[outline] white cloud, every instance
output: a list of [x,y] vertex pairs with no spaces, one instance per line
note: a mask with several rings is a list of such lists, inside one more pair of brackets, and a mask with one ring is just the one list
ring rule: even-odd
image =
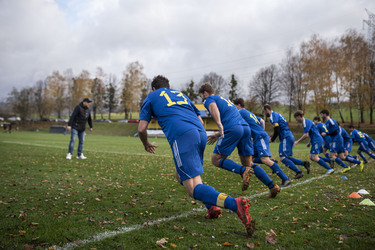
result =
[[1,90],[0,99],[10,92],[12,87],[19,88],[33,84],[38,80],[43,79],[54,70],[63,71],[71,67],[76,75],[85,68],[95,75],[96,67],[101,66],[107,74],[114,73],[120,80],[122,72],[131,61],[137,61],[144,65],[146,75],[150,78],[158,74],[163,74],[170,78],[171,83],[178,87],[192,79],[199,81],[203,74],[213,71],[227,78],[233,73],[237,75],[242,83],[246,85],[256,71],[273,63],[277,64],[285,55],[285,51],[292,46],[298,47],[303,40],[308,40],[314,32],[325,38],[331,39],[342,34],[349,28],[362,29],[362,19],[367,18],[365,7],[375,12],[375,2],[371,0],[353,1],[348,0],[316,1],[293,0],[283,1],[211,0],[207,1],[189,0],[172,1],[168,0],[43,0],[1,0],[0,5],[0,84]]

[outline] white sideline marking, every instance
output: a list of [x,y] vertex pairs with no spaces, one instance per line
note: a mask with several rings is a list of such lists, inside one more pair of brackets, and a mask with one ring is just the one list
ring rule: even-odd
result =
[[[146,156],[165,157],[171,158],[171,155],[165,155],[145,153],[135,153],[120,151],[122,152],[111,151],[95,150],[85,149],[85,151],[100,153],[107,153],[120,154],[129,155]],[[69,147],[65,147],[50,145],[39,144],[31,143],[20,142],[10,141],[2,141],[0,142],[11,144],[15,144],[32,146],[43,147],[53,148],[62,149],[66,149]]]
[[[55,246],[50,247],[46,249],[71,249],[75,247],[82,246],[91,243],[101,241],[105,239],[110,237],[140,229],[147,226],[151,226],[157,224],[174,220],[180,218],[189,216],[189,215],[205,211],[207,209],[204,207],[200,207],[194,210],[179,215],[173,216],[166,218],[160,218],[155,220],[132,226],[128,227],[123,227],[118,230],[114,231],[109,231],[97,234],[88,239],[82,240],[76,240],[78,241],[68,243],[61,247]],[[296,183],[286,187],[281,188],[286,189],[294,187],[311,182],[315,180],[320,179],[327,177],[332,175],[324,175],[313,177],[304,181]],[[250,198],[255,198],[261,196],[266,195],[270,192],[266,191],[261,193],[251,195],[245,197]],[[354,168],[358,165],[356,164],[350,168]],[[335,172],[334,174],[342,172]],[[368,162],[372,161],[371,158]]]

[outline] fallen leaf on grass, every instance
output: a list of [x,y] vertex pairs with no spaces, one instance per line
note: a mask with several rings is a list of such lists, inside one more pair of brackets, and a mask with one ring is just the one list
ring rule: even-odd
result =
[[253,249],[255,246],[255,244],[253,243],[247,243],[246,245],[248,248]]
[[158,241],[156,241],[156,244],[161,247],[163,248],[167,248],[163,245],[169,242],[166,240],[169,238],[163,238]]
[[275,245],[277,240],[276,238],[277,236],[273,230],[271,229],[270,233],[267,233],[266,238],[266,242],[272,245]]
[[280,207],[278,206],[273,206],[275,207],[271,208],[272,211]]
[[177,245],[173,243],[170,243],[170,246],[175,247],[173,248],[177,247]]
[[226,242],[222,245],[227,246],[231,246],[232,244],[228,242]]

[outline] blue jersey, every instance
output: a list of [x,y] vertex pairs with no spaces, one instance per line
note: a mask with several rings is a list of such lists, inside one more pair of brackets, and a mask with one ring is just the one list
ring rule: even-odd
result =
[[302,122],[304,129],[304,133],[308,133],[311,141],[314,142],[320,141],[322,142],[323,140],[321,135],[320,134],[318,129],[310,119],[308,119],[304,118],[303,123]]
[[[340,130],[339,132],[339,126],[335,120],[331,118],[329,119],[328,119],[326,123],[326,127],[328,131],[328,133],[333,134],[339,134]],[[335,136],[335,135],[331,135],[331,136]]]
[[263,136],[268,135],[263,128],[260,122],[260,118],[255,116],[253,113],[245,109],[240,109],[239,112],[244,120],[248,123],[251,129],[252,135],[253,140],[256,141],[255,140],[263,135]]
[[189,98],[179,91],[166,88],[160,88],[150,93],[144,101],[141,110],[139,120],[144,120],[149,122],[153,116],[158,122],[171,145],[177,138],[186,132],[193,129],[204,131],[204,127],[198,117],[200,115],[199,111],[191,101]]
[[367,143],[367,140],[365,135],[361,131],[354,129],[350,134],[353,140],[357,141],[359,143],[364,142],[366,141]]
[[345,145],[347,142],[351,142],[352,144],[352,140],[351,138],[347,132],[344,128],[340,127],[340,133],[343,138],[344,142]]
[[366,139],[370,145],[371,142],[374,142],[374,140],[366,133],[362,133],[365,135]]
[[[320,134],[324,133],[328,133],[328,131],[324,123],[319,122],[316,126],[318,129]],[[326,135],[327,136],[322,136],[326,146],[327,143],[327,145],[329,144],[331,140],[330,136]]]
[[220,96],[214,95],[210,95],[212,96],[207,97],[204,103],[205,108],[209,111],[209,105],[214,102],[217,106],[220,113],[220,116],[221,122],[224,128],[224,131],[235,125],[247,125],[247,124],[243,119],[235,105],[228,99]]
[[276,112],[272,112],[270,117],[270,121],[274,126],[275,127],[279,126],[280,128],[280,133],[279,137],[280,141],[287,137],[292,135],[291,131],[289,129],[288,123],[284,117],[283,118],[282,114]]

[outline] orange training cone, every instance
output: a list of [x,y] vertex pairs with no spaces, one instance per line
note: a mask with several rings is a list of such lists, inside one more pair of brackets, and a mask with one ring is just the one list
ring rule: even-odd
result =
[[352,193],[347,197],[352,198],[363,198],[356,192],[354,192]]

